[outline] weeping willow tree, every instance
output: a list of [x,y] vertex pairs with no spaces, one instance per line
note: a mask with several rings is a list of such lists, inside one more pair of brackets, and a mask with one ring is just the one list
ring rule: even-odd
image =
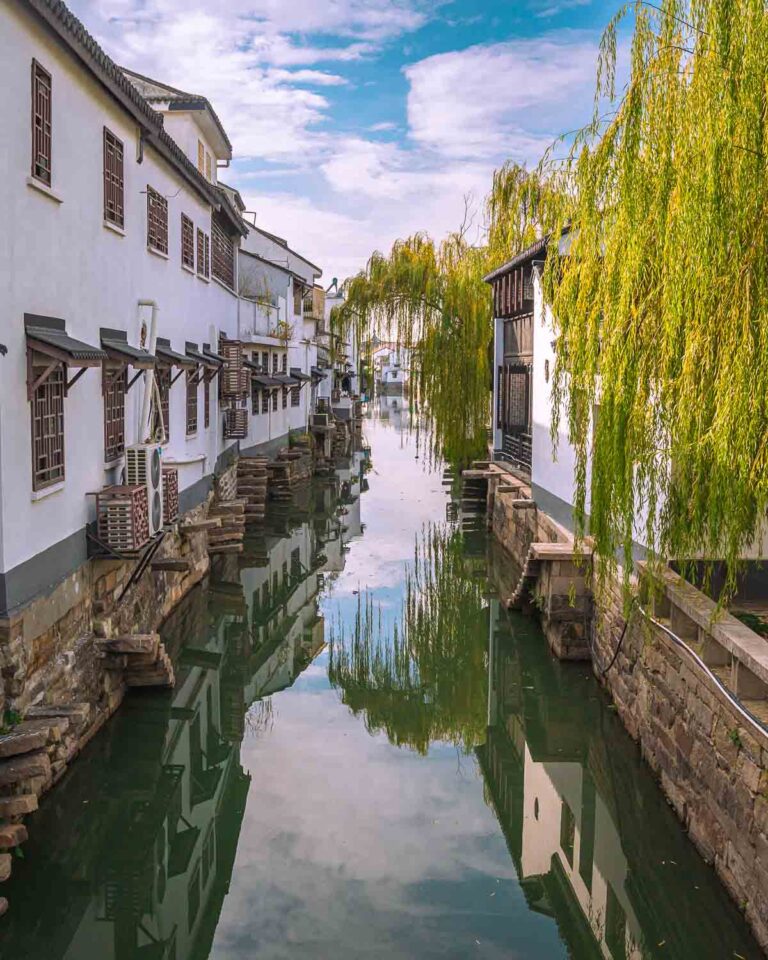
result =
[[430,419],[432,454],[460,464],[485,453],[491,380],[490,347],[493,335],[491,291],[482,276],[535,237],[541,181],[516,164],[508,164],[495,173],[493,188],[485,206],[485,222],[479,243],[471,242],[467,224],[438,244],[424,232],[396,242],[388,254],[373,253],[365,269],[345,283],[346,302],[334,310],[333,321],[339,330],[354,329],[359,343],[369,342],[373,334],[396,343],[411,353],[411,390]]
[[360,598],[350,634],[338,628],[331,639],[329,676],[354,714],[364,713],[369,732],[384,731],[392,743],[426,753],[432,741],[448,741],[468,751],[483,740],[487,717],[487,646],[488,618],[482,582],[473,577],[471,561],[465,556],[461,533],[431,526],[416,545],[414,561],[407,571],[402,611],[392,624],[370,597]]
[[[622,549],[629,572],[632,538],[642,534],[656,557],[705,555],[726,560],[732,587],[738,559],[755,535],[768,505],[768,184],[766,115],[768,108],[768,19],[763,0],[665,0],[660,7],[641,2],[623,8],[604,33],[598,73],[598,97],[612,99],[615,110],[599,117],[578,136],[555,178],[559,203],[548,211],[552,240],[545,276],[545,290],[552,307],[556,336],[554,437],[562,419],[576,451],[576,512],[583,531],[589,506],[589,528],[604,559]],[[630,14],[634,16],[629,80],[621,97],[614,98],[619,26]]]

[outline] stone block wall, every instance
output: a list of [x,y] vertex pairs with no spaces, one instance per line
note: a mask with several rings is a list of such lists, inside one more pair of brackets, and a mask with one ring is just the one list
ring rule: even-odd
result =
[[[635,610],[620,645],[626,621],[623,589],[618,579],[600,588],[594,595],[588,647],[597,679],[607,689],[629,734],[638,742],[642,755],[657,776],[661,787],[705,861],[711,863],[727,890],[742,909],[761,946],[768,951],[768,734],[748,723],[712,680],[661,630]],[[512,505],[513,497],[489,491],[490,529],[518,567],[523,567],[531,542],[567,542],[571,535],[538,508],[519,509]],[[559,651],[551,635],[552,622],[542,614],[542,626],[553,651]]]

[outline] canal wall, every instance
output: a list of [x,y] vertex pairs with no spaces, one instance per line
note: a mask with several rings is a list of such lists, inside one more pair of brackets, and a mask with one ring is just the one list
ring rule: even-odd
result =
[[[716,611],[714,603],[672,571],[665,572],[659,592],[650,602],[652,617],[644,616],[636,603],[627,619],[624,594],[618,577],[593,591],[589,542],[577,553],[569,531],[535,505],[527,484],[494,472],[488,480],[489,527],[520,573],[504,600],[539,617],[551,650],[563,659],[590,659],[599,682],[607,690],[626,729],[635,740],[694,844],[740,907],[764,950],[768,950],[768,738],[761,724],[750,722],[707,671],[711,670],[753,714],[768,716],[768,644],[732,616]],[[682,638],[694,656],[676,643],[672,636]],[[572,604],[570,615],[563,604]]]

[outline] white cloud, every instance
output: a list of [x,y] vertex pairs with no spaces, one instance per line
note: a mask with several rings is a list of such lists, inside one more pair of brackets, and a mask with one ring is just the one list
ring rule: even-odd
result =
[[393,131],[397,129],[397,125],[392,122],[382,122],[376,123],[368,127],[369,132],[384,132]]
[[584,104],[589,104],[595,80],[596,46],[590,38],[566,33],[549,37],[480,46],[429,57],[406,68],[405,73],[410,85],[407,104],[410,135],[416,143],[450,157],[496,157],[501,154],[534,163],[552,139],[573,125],[573,118],[584,114]]

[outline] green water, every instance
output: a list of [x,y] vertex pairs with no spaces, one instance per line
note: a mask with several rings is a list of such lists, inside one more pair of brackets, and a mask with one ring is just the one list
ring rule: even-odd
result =
[[177,687],[170,693],[134,693],[29,821],[30,838],[6,888],[11,907],[0,925],[1,960],[244,960],[254,958],[596,958],[718,960],[761,956],[736,910],[693,849],[586,667],[554,662],[535,623],[503,612],[494,598],[484,537],[445,520],[454,514],[442,473],[423,469],[416,436],[403,430],[403,415],[390,401],[366,427],[372,458],[352,457],[334,483],[305,490],[288,510],[272,510],[263,534],[249,538],[243,558],[220,558],[207,588],[196,590],[166,625],[163,637],[177,664]]

